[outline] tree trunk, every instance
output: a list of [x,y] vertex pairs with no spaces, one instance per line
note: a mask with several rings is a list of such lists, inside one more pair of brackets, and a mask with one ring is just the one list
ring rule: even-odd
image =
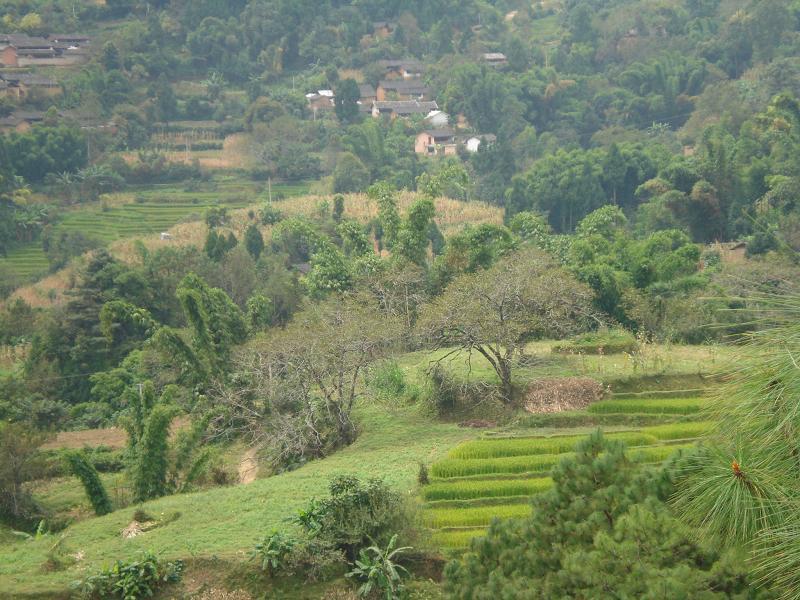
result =
[[497,360],[498,374],[501,380],[501,388],[503,399],[506,404],[510,404],[513,402],[514,396],[510,365],[508,360],[504,359]]

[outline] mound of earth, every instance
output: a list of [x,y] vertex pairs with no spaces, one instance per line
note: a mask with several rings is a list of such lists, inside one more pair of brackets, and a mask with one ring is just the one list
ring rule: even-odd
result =
[[606,394],[606,390],[601,383],[593,379],[573,377],[574,378],[552,378],[536,380],[529,385],[525,393],[524,402],[525,409],[532,413],[551,413],[582,409],[593,403],[602,399]]

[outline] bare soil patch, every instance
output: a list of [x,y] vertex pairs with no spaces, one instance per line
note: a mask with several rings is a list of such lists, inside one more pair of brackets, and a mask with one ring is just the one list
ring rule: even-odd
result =
[[583,378],[574,377],[566,378],[539,379],[531,383],[526,390],[524,404],[527,411],[533,413],[551,413],[582,409],[606,396],[607,391],[600,382],[590,378]]

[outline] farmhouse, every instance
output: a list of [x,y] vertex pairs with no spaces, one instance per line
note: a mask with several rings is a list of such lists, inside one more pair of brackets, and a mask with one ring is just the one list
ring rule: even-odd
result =
[[23,133],[31,129],[33,125],[44,121],[46,113],[38,111],[18,111],[6,117],[0,119],[0,132],[5,132],[14,131]]
[[408,79],[421,78],[423,71],[423,64],[419,61],[415,59],[390,59],[377,62],[385,71],[385,79],[395,79],[397,78]]
[[377,101],[396,100],[424,100],[430,98],[430,89],[419,81],[415,79],[405,80],[394,79],[396,80],[384,80],[379,83],[376,91]]
[[474,153],[478,152],[480,146],[483,144],[489,145],[496,141],[496,136],[493,134],[485,134],[481,135],[476,135],[468,137],[464,142],[464,145],[467,152]]
[[373,117],[389,116],[391,118],[404,117],[416,114],[422,115],[426,115],[430,112],[439,108],[435,101],[425,101],[411,100],[409,101],[377,101],[373,103],[372,112]]
[[334,109],[334,94],[332,90],[317,90],[319,91],[306,94],[309,109],[311,110],[315,117],[319,111],[326,111]]
[[65,66],[79,64],[88,61],[88,54],[85,47],[91,42],[87,36],[79,35],[62,35],[52,36],[48,39],[43,37],[33,37],[21,34],[0,34],[0,66],[13,67],[40,66]]
[[484,53],[482,56],[482,61],[491,66],[503,66],[507,64],[507,58],[505,54],[497,52],[493,53]]
[[424,118],[425,125],[433,129],[442,129],[447,127],[449,123],[449,115],[441,110],[433,110]]
[[362,103],[370,103],[378,99],[376,93],[376,89],[369,84],[360,84],[359,89],[360,99]]
[[436,130],[427,130],[418,134],[415,141],[415,152],[422,155],[431,156],[455,155],[457,152],[457,143],[455,133],[449,129],[440,129]]
[[61,93],[61,87],[58,82],[50,78],[34,74],[26,73],[16,73],[0,72],[0,81],[5,82],[5,89],[0,89],[0,93],[4,91],[5,95],[20,99],[26,98],[34,91],[40,94],[51,97]]

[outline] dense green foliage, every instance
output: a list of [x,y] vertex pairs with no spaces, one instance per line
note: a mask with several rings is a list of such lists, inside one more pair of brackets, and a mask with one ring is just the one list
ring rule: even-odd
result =
[[512,597],[517,598],[557,597],[601,597],[610,592],[638,598],[660,593],[670,597],[694,597],[699,594],[711,597],[751,597],[736,555],[722,554],[689,541],[689,535],[663,503],[674,488],[667,471],[642,472],[626,459],[622,443],[607,441],[598,432],[577,446],[575,457],[562,460],[552,473],[553,488],[534,497],[525,519],[493,522],[485,538],[473,540],[471,549],[463,558],[448,565],[446,572],[448,593],[454,598]]
[[109,513],[113,510],[111,502],[96,469],[87,459],[83,453],[75,451],[66,454],[65,458],[69,465],[72,474],[79,478],[83,486],[95,512],[99,516]]
[[163,561],[151,552],[144,552],[138,560],[128,562],[124,561],[117,561],[111,566],[94,575],[91,575],[76,583],[75,587],[78,597],[88,599],[94,599],[117,598],[121,600],[131,600],[150,597],[161,587],[181,580],[184,564],[180,561]]

